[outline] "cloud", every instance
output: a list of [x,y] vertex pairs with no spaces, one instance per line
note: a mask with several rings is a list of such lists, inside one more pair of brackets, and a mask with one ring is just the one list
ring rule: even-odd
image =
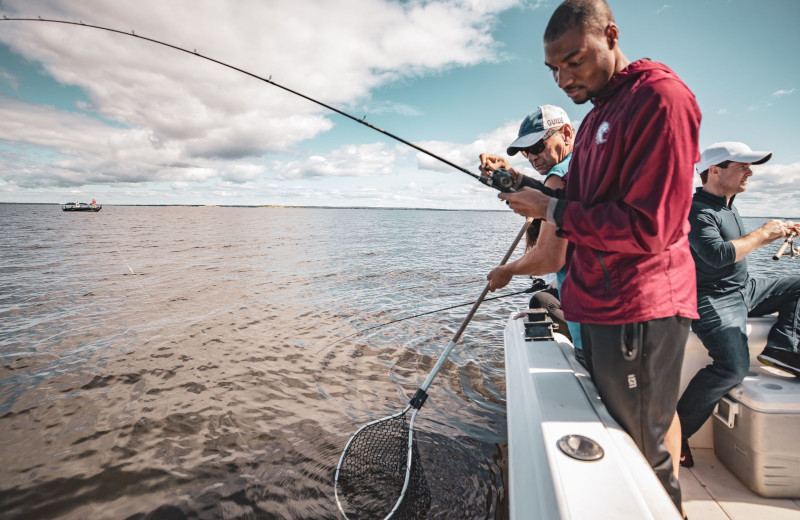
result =
[[[521,154],[517,154],[514,158],[509,158],[505,152],[508,145],[516,139],[520,121],[510,121],[502,126],[488,133],[479,135],[475,141],[466,144],[440,141],[429,141],[420,143],[421,147],[461,167],[478,173],[477,168],[480,163],[479,154],[484,153],[499,155],[510,161],[513,167],[525,168],[528,164],[523,157],[520,161]],[[453,172],[452,167],[423,153],[417,153],[418,168],[443,172]]]
[[776,91],[771,95],[774,97],[781,97],[787,95],[789,95],[795,92],[795,88],[792,88],[787,90],[783,89],[780,89]]
[[754,175],[750,178],[747,191],[736,198],[736,204],[742,214],[748,216],[769,216],[794,218],[798,217],[800,205],[800,193],[796,188],[800,183],[800,162],[784,165],[770,162],[763,165],[753,167]]
[[0,67],[0,82],[4,83],[10,86],[14,91],[18,90],[19,86],[19,80],[14,75]]
[[[477,174],[480,161],[479,157],[482,153],[498,155],[507,160],[514,169],[532,177],[540,176],[532,167],[527,159],[519,153],[510,157],[506,153],[507,146],[517,138],[520,121],[511,121],[485,134],[479,135],[477,139],[469,144],[438,141],[421,142],[420,146],[453,163]],[[443,172],[453,172],[453,167],[422,153],[417,153],[418,168],[422,169]],[[576,131],[580,126],[582,120],[574,120],[570,123]]]
[[[345,105],[369,98],[370,89],[405,78],[495,60],[498,49],[488,30],[494,12],[511,4],[457,1],[401,3],[377,0],[355,2],[319,0],[240,1],[234,8],[210,0],[165,2],[144,0],[135,4],[89,1],[76,4],[33,0],[8,6],[11,15],[35,12],[43,16],[73,20],[127,30],[135,27],[136,34],[164,40],[255,73],[326,102]],[[241,74],[160,46],[101,31],[53,24],[23,23],[5,25],[0,39],[29,59],[41,62],[47,72],[60,82],[85,89],[94,107],[104,118],[147,129],[163,141],[186,140],[189,151],[200,156],[231,158],[281,151],[331,128],[331,124],[323,119],[329,113],[316,105]],[[378,107],[414,114],[410,106]],[[309,25],[309,12],[319,22]],[[180,20],[180,30],[176,31],[175,20]]]
[[671,7],[669,4],[665,4],[656,10],[656,15],[660,14],[667,9]]
[[424,114],[421,111],[415,107],[400,103],[394,103],[386,101],[381,102],[372,102],[364,107],[364,111],[368,114],[377,114],[395,113],[406,116],[420,116]]
[[[230,69],[146,41],[94,29],[37,22],[4,23],[0,40],[60,83],[80,87],[89,101],[78,102],[74,113],[0,97],[0,140],[15,151],[0,153],[0,182],[8,189],[35,189],[47,186],[76,187],[89,183],[120,184],[166,183],[184,191],[188,185],[213,182],[244,185],[270,175],[278,179],[387,176],[402,154],[385,145],[371,144],[340,148],[323,157],[265,165],[270,154],[296,154],[300,144],[334,128],[330,110]],[[517,4],[517,0],[453,0],[398,2],[387,0],[271,0],[241,0],[232,5],[211,0],[144,0],[134,3],[89,0],[79,3],[54,0],[30,0],[3,3],[4,14],[61,19],[115,28],[171,43],[241,68],[340,108],[363,106],[366,114],[394,113],[409,117],[421,115],[420,110],[407,104],[370,101],[370,93],[378,87],[452,69],[500,60],[503,49],[490,35],[498,13]],[[0,68],[0,80],[16,88],[19,80]]]
[[360,177],[388,175],[393,172],[398,153],[383,143],[373,143],[372,144],[346,145],[325,156],[316,155],[302,160],[285,163],[275,162],[272,167],[276,177],[280,179],[288,179],[326,177]]

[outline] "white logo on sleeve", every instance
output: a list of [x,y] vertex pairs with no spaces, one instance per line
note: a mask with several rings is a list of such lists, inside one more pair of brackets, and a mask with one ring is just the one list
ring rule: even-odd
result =
[[600,145],[607,141],[607,135],[610,127],[608,122],[604,121],[600,126],[597,131],[596,136],[596,144]]
[[636,378],[634,374],[628,374],[627,378],[628,386],[629,390],[637,387],[637,383]]

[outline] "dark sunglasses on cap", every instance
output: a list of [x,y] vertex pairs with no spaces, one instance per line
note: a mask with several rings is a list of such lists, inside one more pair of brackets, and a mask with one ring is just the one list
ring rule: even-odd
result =
[[528,158],[530,154],[531,155],[536,155],[541,154],[544,150],[546,145],[545,141],[558,132],[558,129],[553,129],[541,139],[532,145],[524,149],[520,150],[524,157]]

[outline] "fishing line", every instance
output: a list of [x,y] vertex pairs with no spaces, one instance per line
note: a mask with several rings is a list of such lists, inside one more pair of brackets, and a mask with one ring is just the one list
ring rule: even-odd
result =
[[[421,313],[414,315],[396,319],[359,330],[334,342],[323,348],[315,352],[315,354],[324,351],[338,343],[345,340],[374,329],[384,327],[392,324],[411,319],[435,313],[453,309],[469,305],[476,303],[473,301]],[[483,302],[500,299],[524,293],[530,293],[544,289],[547,285],[541,278],[535,278],[530,288],[510,293],[489,298],[484,298]]]
[[[487,175],[479,175],[468,170],[407,140],[367,122],[366,117],[358,118],[348,113],[274,81],[271,75],[266,78],[216,59],[198,53],[196,49],[191,50],[152,38],[136,34],[133,29],[129,32],[103,26],[84,23],[82,20],[75,22],[65,20],[37,18],[10,18],[4,15],[1,21],[36,22],[63,24],[100,30],[136,38],[167,47],[223,66],[287,91],[370,128],[419,151],[478,180],[484,184],[504,192],[514,191],[512,187],[515,180],[512,174],[505,169],[485,170]],[[560,190],[552,190],[539,181],[529,178],[526,184],[552,197],[561,198]]]
[[134,271],[127,259],[123,254],[115,237],[115,235],[109,228],[105,220],[105,217],[101,217],[100,220],[106,235],[112,242],[118,254],[131,273],[141,289],[151,303],[153,303],[152,297],[139,279],[138,275]]

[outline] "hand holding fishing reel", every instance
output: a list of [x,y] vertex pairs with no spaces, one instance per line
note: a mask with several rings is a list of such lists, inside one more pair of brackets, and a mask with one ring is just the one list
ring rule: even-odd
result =
[[[773,257],[773,260],[777,261],[783,256],[787,256],[792,259],[800,257],[800,247],[795,247],[793,244],[793,240],[797,233],[792,232],[785,240]],[[786,252],[787,248],[790,249],[788,253]]]
[[488,174],[479,178],[480,182],[486,185],[505,193],[515,192],[514,187],[516,183],[516,179],[513,173],[503,168],[499,168],[494,170],[486,169],[482,170]]
[[498,168],[494,170],[484,169],[487,175],[478,178],[484,184],[505,193],[513,193],[517,191],[519,187],[529,187],[537,190],[548,196],[560,199],[565,198],[563,190],[558,190],[547,187],[544,183],[529,177],[519,174],[522,178],[516,189],[517,180],[512,172],[503,168]]

